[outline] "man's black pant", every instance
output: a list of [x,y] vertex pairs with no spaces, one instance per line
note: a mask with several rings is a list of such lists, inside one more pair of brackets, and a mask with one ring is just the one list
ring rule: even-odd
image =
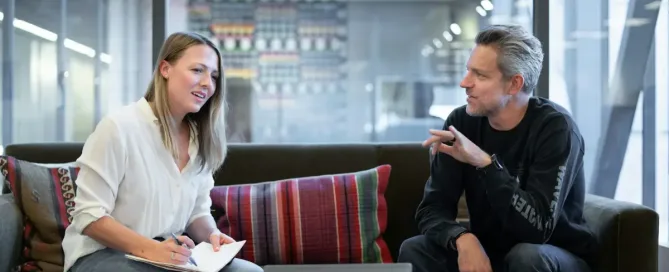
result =
[[[490,259],[492,267],[495,272],[514,272],[518,271],[525,272],[589,272],[590,269],[585,261],[565,250],[551,245],[523,244],[518,244],[512,248],[510,252],[501,257],[488,255]],[[407,263],[411,263],[413,267],[413,272],[435,272],[439,271],[448,272],[458,272],[457,252],[446,249],[433,243],[423,236],[419,235],[406,240],[402,243],[398,258],[398,262]]]

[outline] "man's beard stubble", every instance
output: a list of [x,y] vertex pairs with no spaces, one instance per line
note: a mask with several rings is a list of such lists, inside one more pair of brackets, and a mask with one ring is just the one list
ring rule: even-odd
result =
[[503,109],[507,106],[511,98],[510,96],[503,96],[498,104],[491,108],[486,106],[479,103],[479,105],[478,110],[474,111],[472,111],[472,109],[468,103],[466,110],[467,114],[473,117],[489,117],[494,115]]

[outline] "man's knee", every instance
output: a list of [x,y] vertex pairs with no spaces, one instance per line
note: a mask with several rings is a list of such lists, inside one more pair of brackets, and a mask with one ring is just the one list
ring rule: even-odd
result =
[[548,265],[542,252],[540,245],[534,244],[525,243],[521,243],[514,246],[506,256],[505,259],[505,264],[509,269],[509,271],[535,271],[544,267]]
[[426,250],[425,248],[425,244],[428,240],[422,235],[418,235],[407,239],[401,244],[398,257],[398,261],[403,262],[408,262],[415,259],[421,255],[424,255]]
[[411,263],[413,268],[411,269],[415,272],[420,271],[457,271],[457,256],[453,254],[449,254],[443,247],[441,247],[429,240],[424,235],[418,235],[404,241],[400,247],[398,258],[398,262],[403,263]]

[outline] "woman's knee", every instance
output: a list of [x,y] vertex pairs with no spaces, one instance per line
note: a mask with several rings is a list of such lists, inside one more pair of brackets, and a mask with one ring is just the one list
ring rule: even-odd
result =
[[149,271],[163,272],[164,270],[154,266],[147,264],[131,260],[126,258],[125,254],[119,251],[108,248],[106,248],[79,258],[76,262],[70,269],[69,272],[87,272],[91,271],[102,272],[113,272],[126,271],[130,272]]

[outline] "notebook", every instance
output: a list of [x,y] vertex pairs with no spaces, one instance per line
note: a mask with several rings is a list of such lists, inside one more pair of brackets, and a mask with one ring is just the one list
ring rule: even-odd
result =
[[146,263],[165,269],[173,271],[196,272],[218,272],[231,262],[241,249],[245,243],[245,239],[244,241],[239,241],[221,246],[218,252],[214,252],[211,244],[204,241],[193,248],[191,256],[197,264],[197,266],[189,263],[182,265],[176,265],[168,263],[157,262],[138,257],[131,255],[126,255],[127,258],[133,260]]

